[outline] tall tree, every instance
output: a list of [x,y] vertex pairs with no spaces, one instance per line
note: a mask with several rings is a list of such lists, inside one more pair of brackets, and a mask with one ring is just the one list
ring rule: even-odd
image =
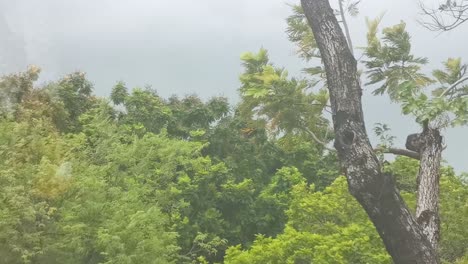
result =
[[[463,125],[467,123],[467,117],[466,106],[468,101],[466,97],[468,86],[461,84],[468,78],[465,76],[466,66],[461,63],[461,59],[449,59],[444,63],[445,69],[432,71],[433,79],[421,73],[421,66],[427,62],[426,58],[415,57],[411,52],[410,34],[405,30],[405,24],[401,23],[383,30],[382,41],[377,38],[377,27],[380,19],[368,21],[369,30],[368,37],[368,46],[363,54],[368,58],[365,62],[369,75],[370,84],[382,84],[375,90],[376,94],[387,92],[392,100],[402,103],[403,113],[413,115],[422,127],[422,132],[408,135],[406,145],[407,150],[395,151],[387,151],[394,154],[405,155],[420,160],[417,182],[418,201],[416,211],[416,218],[434,249],[439,249],[438,243],[440,236],[439,198],[439,184],[442,152],[444,148],[441,129],[448,126]],[[428,92],[432,90],[432,95]]]
[[335,147],[348,181],[350,193],[356,198],[366,211],[383,240],[387,250],[396,263],[439,263],[436,251],[432,246],[420,226],[410,212],[398,191],[392,177],[382,172],[381,167],[367,136],[363,115],[361,99],[362,93],[357,71],[357,63],[349,49],[347,41],[328,1],[324,0],[301,0],[302,7],[314,34],[325,67],[327,78],[327,85],[329,89],[335,135]]
[[[382,42],[376,37],[377,27],[380,19],[368,21],[369,32],[368,36],[368,46],[364,53],[368,59],[365,63],[368,69],[370,84],[382,83],[380,87],[375,90],[373,94],[380,94],[387,92],[392,100],[403,102],[403,106],[410,106],[405,102],[412,101],[419,96],[421,89],[434,82],[419,71],[421,66],[428,62],[426,58],[415,57],[411,52],[410,35],[405,29],[405,24],[401,23],[383,30],[384,37]],[[420,160],[419,173],[417,181],[418,197],[416,216],[417,222],[421,225],[433,248],[437,250],[440,235],[439,212],[438,204],[439,198],[439,183],[442,152],[442,137],[438,126],[430,126],[429,122],[434,118],[426,118],[419,119],[423,126],[423,132],[408,136],[406,144],[407,150],[415,153],[417,155],[407,155]],[[423,104],[418,104],[415,108],[424,112]],[[420,94],[424,98],[425,94]]]

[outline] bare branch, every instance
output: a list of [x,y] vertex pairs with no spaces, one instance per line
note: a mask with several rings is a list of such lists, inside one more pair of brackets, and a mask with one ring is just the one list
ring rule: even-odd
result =
[[339,0],[339,8],[340,8],[339,12],[341,20],[340,22],[342,23],[344,28],[348,45],[352,55],[353,54],[354,56],[354,51],[351,36],[349,30],[349,29],[345,16],[344,7],[343,9],[343,4],[342,0]]
[[327,143],[319,139],[314,132],[313,132],[309,129],[305,127],[304,126],[304,131],[306,131],[312,138],[315,142],[321,145],[326,149],[329,151],[334,152],[336,152],[336,150],[329,147]]
[[393,148],[376,148],[375,151],[382,152],[382,153],[391,154],[395,155],[404,156],[418,160],[420,159],[420,154],[417,152],[405,149]]
[[468,0],[448,0],[443,3],[440,3],[437,8],[431,7],[427,7],[422,1],[418,2],[423,16],[428,19],[419,21],[421,25],[432,31],[442,31],[442,32],[451,30],[459,26],[468,20]]

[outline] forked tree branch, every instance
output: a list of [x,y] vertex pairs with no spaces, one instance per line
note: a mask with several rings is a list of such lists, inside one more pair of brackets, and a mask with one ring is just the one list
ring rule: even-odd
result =
[[419,3],[420,8],[424,17],[428,18],[428,20],[423,20],[419,21],[421,25],[430,30],[435,31],[449,31],[459,26],[464,23],[468,20],[468,0],[448,0],[440,4],[437,8],[433,8],[427,7],[421,0]]

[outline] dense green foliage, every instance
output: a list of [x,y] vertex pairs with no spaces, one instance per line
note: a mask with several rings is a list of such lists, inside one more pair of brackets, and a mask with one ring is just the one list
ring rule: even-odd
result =
[[[2,100],[13,102],[4,109],[0,127],[0,149],[1,219],[0,223],[1,263],[203,263],[207,262],[248,263],[391,263],[381,241],[365,213],[348,193],[345,179],[339,175],[335,156],[309,138],[306,128],[319,133],[327,133],[326,120],[320,115],[325,95],[306,94],[303,99],[300,82],[282,77],[274,81],[279,94],[284,89],[298,90],[297,100],[323,102],[319,105],[311,103],[310,110],[303,103],[293,110],[307,113],[311,121],[299,123],[300,116],[285,111],[286,117],[275,115],[272,107],[282,108],[275,94],[270,97],[247,97],[233,109],[224,98],[214,98],[205,102],[194,96],[164,99],[149,89],[134,89],[130,93],[121,82],[115,86],[111,98],[115,104],[92,95],[90,84],[82,73],[74,73],[56,82],[40,87],[33,86],[39,70],[31,67],[27,72],[4,77],[1,84],[10,88]],[[454,261],[466,254],[467,237],[466,222],[468,191],[465,183],[447,168],[442,183],[442,201],[443,237],[441,253],[445,260]],[[395,176],[409,203],[413,203],[417,162],[407,159],[398,159],[385,167]],[[271,74],[265,53],[261,53],[260,72],[252,72],[246,61],[246,86],[252,73],[267,79],[266,74]],[[252,55],[243,58],[255,64],[258,60]]]
[[[328,146],[333,137],[326,115],[328,100],[321,63],[304,70],[307,78],[291,78],[286,70],[271,63],[266,50],[262,49],[257,53],[245,53],[241,57],[244,70],[240,77],[240,104],[231,106],[225,98],[215,97],[205,101],[196,96],[162,98],[151,88],[127,88],[123,81],[115,84],[109,99],[93,96],[93,86],[84,73],[76,72],[40,87],[36,83],[41,70],[32,66],[25,72],[1,77],[0,83],[0,263],[126,263],[392,263],[381,240],[364,211],[348,192],[346,179],[341,176],[336,156]],[[433,71],[434,81],[419,72],[426,60],[410,54],[409,35],[402,24],[383,30],[382,41],[377,36],[378,21],[369,21],[369,44],[365,52],[370,83],[380,84],[376,94],[387,92],[393,100],[402,102],[404,112],[413,114],[419,119],[436,119],[450,112],[454,124],[463,124],[466,118],[466,99],[456,96],[466,91],[466,85],[449,93],[454,101],[440,95],[463,75],[466,68],[459,59],[449,59],[444,65],[446,69]],[[464,263],[468,258],[468,191],[466,179],[445,165],[441,182],[441,201],[442,237],[440,255],[445,263]],[[393,175],[407,203],[414,209],[418,161],[402,157],[388,163],[382,156],[385,171]],[[300,8],[294,7],[294,15],[288,19],[288,33],[290,40],[297,44],[299,56],[313,63],[320,58],[314,39]],[[393,137],[386,135],[388,128],[383,124],[375,129],[385,147],[393,144]],[[421,88],[437,83],[433,98],[426,95]]]
[[[150,89],[133,89],[130,94],[121,82],[115,86],[111,98],[115,104],[92,95],[92,86],[82,73],[73,73],[56,82],[40,87],[33,86],[40,70],[31,67],[27,72],[5,76],[1,84],[9,88],[2,99],[12,103],[2,111],[0,140],[2,161],[0,175],[2,187],[0,234],[2,263],[189,263],[193,261],[222,261],[227,246],[240,244],[250,246],[258,233],[273,236],[282,232],[286,221],[286,212],[291,202],[290,189],[298,183],[313,183],[322,188],[337,175],[335,159],[314,144],[302,144],[300,135],[292,135],[286,140],[271,137],[265,124],[253,124],[251,119],[232,111],[225,98],[214,98],[203,103],[197,96],[163,99]],[[308,173],[308,178],[303,178],[297,167]]]

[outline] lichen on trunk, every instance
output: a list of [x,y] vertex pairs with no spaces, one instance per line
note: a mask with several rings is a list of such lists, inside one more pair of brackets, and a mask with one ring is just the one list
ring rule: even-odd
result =
[[439,186],[441,159],[441,155],[443,150],[442,141],[442,137],[438,129],[425,127],[421,135],[423,142],[419,152],[421,157],[417,183],[418,187],[416,215],[417,221],[421,226],[425,234],[428,238],[433,248],[437,249],[440,236],[440,231],[439,206]]

